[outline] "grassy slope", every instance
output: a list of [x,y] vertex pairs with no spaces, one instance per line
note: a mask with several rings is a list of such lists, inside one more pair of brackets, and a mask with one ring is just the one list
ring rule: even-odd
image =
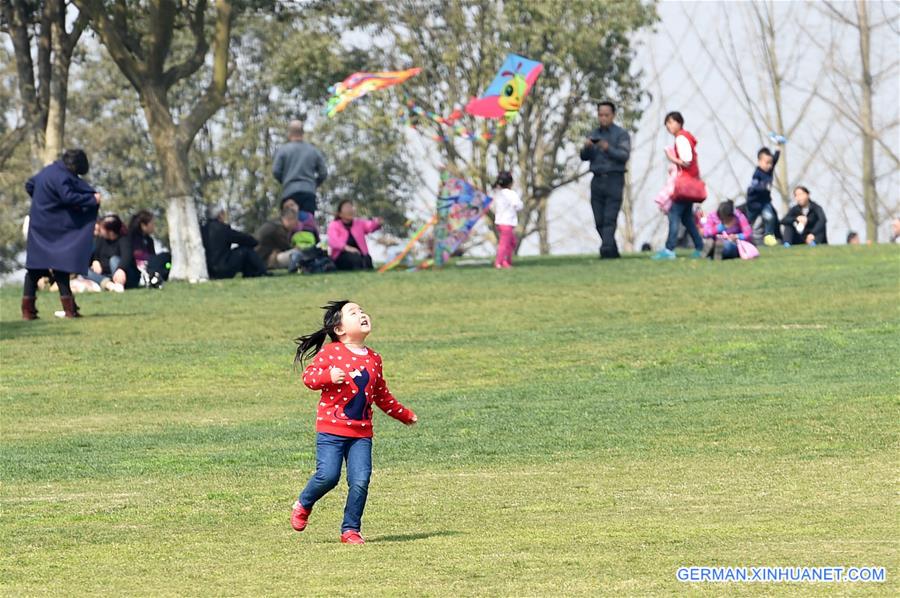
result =
[[[81,298],[85,320],[54,322],[55,297],[41,296],[42,321],[19,323],[16,290],[0,292],[3,474],[0,578],[4,593],[93,592],[172,594],[612,594],[721,593],[722,586],[683,586],[673,576],[679,565],[885,565],[887,585],[729,586],[729,592],[744,594],[897,594],[898,588],[897,456],[900,252],[895,248],[824,248],[769,251],[756,263],[654,262],[634,257],[607,264],[588,258],[527,259],[511,272],[455,267],[439,273],[297,277],[168,286],[163,292],[139,291]],[[375,318],[372,343],[384,356],[391,390],[420,414],[421,425],[411,430],[377,413],[374,474],[365,521],[366,548],[350,548],[336,543],[345,492],[341,486],[319,504],[306,533],[296,535],[287,523],[290,504],[313,468],[313,396],[291,372],[292,337],[316,327],[324,301],[347,296],[361,302]]]

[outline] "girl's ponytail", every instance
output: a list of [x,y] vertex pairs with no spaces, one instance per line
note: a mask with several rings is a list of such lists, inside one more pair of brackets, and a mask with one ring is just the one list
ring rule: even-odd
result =
[[315,332],[299,337],[294,341],[298,344],[293,365],[302,364],[308,359],[316,355],[321,349],[328,337],[333,341],[339,341],[338,336],[335,332],[335,328],[341,325],[341,310],[350,300],[342,300],[338,301],[332,301],[321,308],[326,310],[323,320],[323,327]]

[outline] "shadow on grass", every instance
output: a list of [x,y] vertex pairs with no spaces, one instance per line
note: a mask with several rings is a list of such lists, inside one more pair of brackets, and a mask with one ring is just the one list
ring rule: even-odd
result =
[[461,535],[461,532],[450,530],[439,530],[437,531],[429,531],[407,534],[399,534],[380,536],[376,536],[368,539],[367,542],[376,543],[401,542],[406,542],[430,538],[430,537],[451,536]]
[[[60,328],[56,326],[44,325],[43,323],[18,320],[16,321],[8,321],[0,323],[0,340],[11,340],[19,338],[31,338],[47,336],[63,336],[75,334],[72,330]],[[54,318],[51,312],[50,318]],[[45,319],[42,315],[41,320]]]
[[[75,330],[67,326],[65,322],[73,322],[53,316],[53,309],[41,310],[40,317],[37,322],[20,320],[5,321],[0,324],[0,340],[13,340],[19,338],[31,338],[49,336],[65,336],[75,334]],[[74,322],[84,321],[84,319],[111,318],[143,318],[151,316],[148,312],[132,313],[100,313],[84,314],[82,319]]]

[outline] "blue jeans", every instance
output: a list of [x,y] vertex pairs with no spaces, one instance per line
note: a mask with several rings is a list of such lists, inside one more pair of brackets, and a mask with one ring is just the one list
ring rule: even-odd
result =
[[722,251],[722,259],[733,259],[739,257],[739,253],[738,249],[737,244],[729,240],[724,241]]
[[336,486],[340,478],[342,463],[346,459],[348,492],[341,529],[342,533],[349,530],[361,531],[361,521],[367,498],[368,489],[372,468],[371,454],[372,438],[352,438],[319,432],[316,436],[316,472],[310,479],[299,497],[300,504],[307,510],[311,510],[316,502]]
[[104,279],[111,278],[118,268],[121,262],[121,258],[118,256],[111,256],[109,261],[110,263],[110,275],[102,274],[96,274],[93,270],[89,269],[86,277],[99,285]]
[[673,202],[670,210],[668,216],[669,225],[668,236],[665,246],[670,251],[675,249],[677,243],[680,224],[684,224],[687,231],[693,240],[695,248],[700,252],[703,248],[703,240],[696,226],[693,211],[693,204],[688,202]]
[[747,203],[747,219],[752,228],[757,218],[761,215],[763,220],[765,235],[774,235],[776,226],[775,213],[771,203]]

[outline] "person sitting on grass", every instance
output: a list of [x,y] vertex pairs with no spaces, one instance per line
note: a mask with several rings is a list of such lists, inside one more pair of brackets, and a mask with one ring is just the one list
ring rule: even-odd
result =
[[819,244],[827,244],[827,220],[824,211],[821,206],[810,199],[810,191],[804,186],[796,186],[793,193],[796,203],[782,220],[784,242],[785,246],[804,244],[812,246]]
[[292,238],[298,223],[298,212],[294,207],[289,205],[282,209],[279,219],[271,220],[264,223],[257,230],[255,236],[259,243],[256,248],[256,252],[265,263],[269,270],[282,268],[286,268],[290,274],[297,271],[300,257],[300,250],[293,247]]
[[381,228],[382,222],[381,218],[367,219],[355,218],[356,212],[354,204],[351,200],[346,199],[339,202],[334,221],[328,227],[327,236],[331,257],[338,270],[370,270],[374,268],[365,239],[366,235]]
[[130,247],[125,238],[126,229],[118,215],[109,214],[100,221],[94,241],[94,248],[88,273],[88,278],[98,284],[104,290],[120,293],[124,292],[127,281],[127,271],[133,260],[131,254]]
[[720,203],[716,212],[706,215],[703,227],[703,235],[706,240],[704,255],[717,260],[739,258],[737,240],[743,240],[750,242],[752,238],[752,229],[748,220],[741,211],[735,209],[733,201],[728,200]]
[[[265,264],[253,249],[259,242],[250,235],[234,229],[226,223],[226,211],[221,206],[211,206],[207,212],[207,221],[200,230],[205,251],[209,276],[213,279],[233,279],[239,271],[244,278],[264,276],[268,274]],[[231,248],[234,243],[237,248]]]
[[134,264],[128,272],[128,281],[125,288],[138,287],[141,283],[150,288],[161,288],[164,281],[168,279],[169,270],[171,266],[171,254],[167,252],[157,254],[154,240],[152,236],[155,231],[155,219],[153,213],[147,210],[140,210],[132,216],[129,226],[128,238]]

